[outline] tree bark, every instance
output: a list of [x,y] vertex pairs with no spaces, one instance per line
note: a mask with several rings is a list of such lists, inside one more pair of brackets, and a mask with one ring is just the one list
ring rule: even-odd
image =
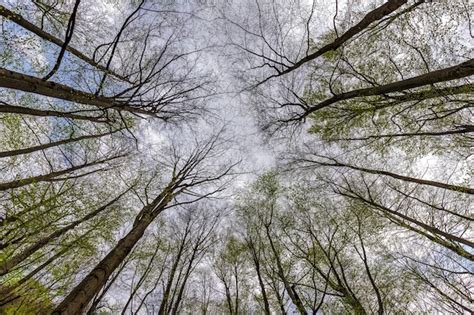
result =
[[[349,29],[343,34],[332,42],[324,46],[313,53],[301,59],[289,67],[275,75],[268,78],[270,78],[284,75],[297,69],[304,64],[321,56],[327,52],[336,50],[353,37],[365,29],[371,24],[389,15],[402,6],[407,3],[407,0],[390,0],[379,7],[367,13],[361,21]],[[417,5],[422,3],[425,1],[418,1]],[[268,79],[260,83],[260,84],[268,80]]]
[[[4,7],[5,6],[0,5],[0,15],[22,27],[38,36],[44,40],[48,41],[55,44],[60,47],[64,47],[64,41],[50,34],[33,24],[28,21],[19,14],[11,11]],[[101,65],[74,48],[67,44],[66,49],[67,51],[92,66],[98,69],[114,76],[124,81],[129,82],[127,78],[112,71]]]
[[330,163],[308,160],[301,160],[308,162],[317,164],[325,166],[340,167],[344,167],[355,170],[361,171],[367,173],[387,176],[408,182],[416,183],[422,185],[427,185],[463,193],[474,194],[474,189],[472,188],[455,185],[442,183],[437,181],[427,180],[401,175],[391,172],[373,169],[364,168],[338,162],[339,161],[334,160],[334,163]]
[[126,111],[139,114],[152,115],[154,114],[150,112],[139,108],[129,106],[127,103],[108,97],[96,95],[69,87],[63,84],[57,83],[50,81],[43,81],[42,79],[28,75],[8,70],[4,68],[0,68],[0,87],[8,88],[55,98],[78,103],[97,107],[101,109],[114,109],[120,111]]
[[58,171],[54,171],[50,173],[43,175],[34,176],[26,178],[4,183],[0,183],[0,191],[2,191],[10,189],[17,188],[38,182],[51,181],[57,177],[66,174],[89,167],[102,164],[117,158],[123,157],[123,155],[113,157],[93,162],[81,164],[82,165],[75,166],[62,170]]
[[109,253],[72,291],[59,305],[52,314],[72,315],[81,314],[97,292],[101,289],[114,270],[120,265],[143,235],[148,226],[153,220],[153,215],[145,215],[139,223],[133,227],[131,231],[123,238],[119,242]]
[[100,138],[101,137],[113,134],[124,129],[119,129],[113,131],[102,134],[92,135],[88,135],[80,136],[76,138],[72,138],[56,141],[35,146],[27,148],[7,151],[0,152],[0,158],[14,156],[31,153],[62,145],[88,139]]
[[329,106],[340,101],[347,100],[359,97],[374,96],[390,93],[398,92],[423,86],[463,78],[474,74],[474,58],[459,64],[451,67],[429,72],[425,74],[411,78],[387,84],[374,87],[353,90],[336,95],[317,104],[313,105],[298,117],[290,120],[300,120],[318,110]]
[[12,105],[1,102],[0,107],[0,113],[6,113],[28,115],[32,116],[45,117],[53,117],[66,118],[76,120],[81,120],[90,121],[96,123],[109,123],[106,118],[90,116],[79,115],[74,113],[64,112],[52,110],[47,110],[37,109],[20,106]]
[[0,266],[0,276],[7,274],[10,270],[42,248],[50,242],[55,239],[65,234],[69,231],[73,229],[80,224],[89,220],[93,218],[102,212],[113,204],[126,193],[131,189],[129,189],[123,193],[112,200],[108,203],[100,207],[94,211],[88,214],[82,218],[73,222],[41,239],[35,243],[31,245],[20,253],[9,260],[3,262]]

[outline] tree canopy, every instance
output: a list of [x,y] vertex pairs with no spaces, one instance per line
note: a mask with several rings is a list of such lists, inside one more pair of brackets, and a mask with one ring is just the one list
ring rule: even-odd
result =
[[0,3],[0,314],[389,314],[474,314],[473,144],[474,70],[474,2],[469,0],[330,0],[153,1],[149,0],[16,0]]

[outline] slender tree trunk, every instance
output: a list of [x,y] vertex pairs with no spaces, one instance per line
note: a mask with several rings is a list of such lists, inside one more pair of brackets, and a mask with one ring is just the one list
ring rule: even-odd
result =
[[234,313],[233,309],[232,300],[229,287],[226,282],[224,278],[223,278],[224,279],[223,281],[225,289],[226,299],[230,314],[231,315],[235,314]]
[[79,141],[89,139],[101,138],[102,137],[113,134],[124,129],[118,129],[113,131],[102,134],[80,136],[76,138],[71,138],[52,142],[31,147],[27,148],[7,151],[0,152],[0,158],[5,157],[10,157],[25,154],[31,153],[62,145]]
[[[158,252],[160,246],[156,246],[155,251],[154,251],[152,256],[149,261],[145,270],[139,280],[137,284],[133,289],[127,301],[124,306],[121,314],[123,315],[125,314],[127,309],[133,298],[138,291],[139,289],[146,279],[150,271],[155,258]],[[132,309],[131,312],[133,311]]]
[[10,293],[25,283],[50,264],[70,250],[73,247],[69,246],[62,250],[57,253],[32,271],[22,278],[16,283],[14,285],[10,286],[0,289],[0,302],[10,297]]
[[270,307],[265,287],[261,273],[260,263],[258,255],[253,240],[249,239],[248,238],[247,243],[251,251],[252,257],[252,258],[257,275],[258,280],[264,304],[264,308],[265,312],[266,315],[270,315],[271,313]]
[[184,250],[187,238],[189,231],[189,222],[185,230],[185,234],[180,244],[177,256],[172,266],[168,279],[160,306],[158,313],[160,315],[167,313],[168,309],[168,305],[169,297],[172,287],[174,279],[182,254]]
[[306,161],[311,162],[317,164],[326,166],[339,167],[344,167],[360,171],[367,173],[387,176],[408,182],[416,183],[422,185],[427,185],[463,193],[474,194],[474,189],[472,188],[455,185],[442,183],[437,181],[427,180],[406,176],[386,171],[364,168],[342,163],[336,161],[333,163],[329,163],[314,161]]
[[182,299],[187,282],[191,273],[192,267],[198,250],[199,244],[199,243],[193,248],[193,252],[186,269],[184,277],[177,295],[176,302],[175,300],[174,306],[171,312],[171,314],[175,315],[178,314],[179,307]]
[[42,248],[53,240],[65,234],[80,224],[89,220],[95,217],[101,213],[113,204],[126,193],[131,189],[129,189],[118,196],[105,205],[88,214],[82,218],[73,222],[41,239],[35,243],[31,245],[20,253],[12,258],[0,264],[0,276],[7,274],[10,270]]
[[102,164],[115,159],[123,157],[125,155],[120,155],[114,157],[96,161],[95,162],[80,164],[82,165],[75,166],[59,171],[54,171],[50,173],[43,175],[34,176],[26,178],[4,183],[0,183],[0,191],[16,188],[22,187],[33,183],[49,181],[53,181],[57,177],[79,170],[93,166]]
[[96,123],[110,123],[106,118],[90,116],[86,116],[73,113],[50,110],[37,109],[14,105],[6,104],[2,102],[3,104],[0,103],[0,113],[6,113],[26,115],[41,117],[53,117],[66,118],[76,120],[83,120],[90,121]]
[[[15,13],[0,5],[0,15],[22,27],[27,30],[35,34],[41,38],[45,40],[55,44],[60,47],[64,46],[64,41],[50,34],[33,24],[28,21],[19,14]],[[66,50],[80,59],[92,66],[98,69],[114,76],[124,81],[129,82],[125,77],[118,74],[112,71],[101,65],[74,48],[67,44]]]
[[277,265],[278,271],[278,273],[285,287],[286,292],[287,292],[296,308],[297,308],[300,314],[305,314],[307,313],[302,302],[294,293],[284,273],[284,270],[280,260],[280,258],[272,240],[268,226],[265,226],[266,232],[266,234],[270,243],[270,246],[274,256]]
[[[397,224],[426,237],[436,243],[451,250],[461,256],[474,262],[474,255],[470,253],[461,246],[458,246],[457,242],[464,244],[474,249],[474,243],[465,239],[459,237],[445,232],[434,227],[428,225],[403,214],[398,211],[394,211],[388,208],[374,202],[366,199],[361,196],[354,196],[343,193],[339,193],[350,198],[359,200],[384,213],[389,219]],[[415,228],[403,221],[405,220],[416,225],[437,236],[441,236],[454,243],[450,243]]]
[[[141,300],[134,314],[139,314],[140,309],[141,309],[149,295],[153,292],[155,291],[155,290],[158,286],[160,280],[163,275],[164,271],[165,273],[166,266],[164,263],[161,267],[159,275],[156,277],[155,282],[153,286],[150,290],[149,289]],[[170,251],[170,247],[168,244],[167,250],[165,254],[165,257],[163,261],[166,261],[169,253]]]
[[331,140],[334,141],[360,141],[374,139],[390,138],[407,137],[415,137],[430,136],[434,137],[450,135],[454,135],[474,132],[474,126],[468,125],[462,125],[453,130],[440,131],[434,132],[436,131],[424,131],[405,133],[392,134],[388,134],[372,135],[364,137],[348,138],[342,138]]
[[236,295],[235,296],[235,314],[238,315],[239,313],[239,288],[238,273],[237,266],[234,266],[234,270],[235,286]]

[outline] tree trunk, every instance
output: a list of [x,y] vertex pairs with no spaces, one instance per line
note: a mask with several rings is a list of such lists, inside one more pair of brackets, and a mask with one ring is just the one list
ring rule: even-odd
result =
[[256,250],[253,240],[249,239],[248,238],[247,243],[251,251],[252,256],[259,284],[261,290],[265,313],[266,315],[270,315],[271,313],[267,295],[264,283],[262,278],[260,264],[259,258],[257,253]]
[[33,183],[49,181],[54,181],[55,178],[81,169],[93,166],[102,164],[115,159],[123,157],[125,155],[120,155],[114,157],[96,161],[94,162],[81,164],[81,165],[71,167],[60,171],[56,171],[43,175],[34,176],[26,178],[4,183],[0,183],[0,191],[2,191],[10,189],[17,188],[28,185]]
[[[0,15],[22,27],[27,30],[35,34],[41,38],[45,40],[55,44],[60,47],[64,46],[64,41],[46,32],[40,28],[26,20],[19,14],[15,13],[0,5]],[[90,65],[98,69],[114,76],[124,81],[129,82],[125,77],[107,69],[107,68],[101,65],[74,48],[67,44],[66,50],[80,59],[84,61]]]
[[170,272],[165,290],[163,294],[163,299],[162,299],[158,313],[160,315],[167,313],[168,309],[168,305],[169,297],[171,290],[174,278],[176,272],[183,252],[186,242],[189,231],[189,223],[186,227],[184,236],[180,244],[177,256],[173,264]]
[[50,242],[55,239],[65,234],[69,231],[73,229],[80,224],[89,220],[93,218],[102,212],[113,204],[126,193],[131,189],[129,189],[123,193],[115,198],[105,205],[88,214],[82,218],[71,223],[60,229],[41,239],[35,243],[31,245],[20,253],[9,260],[4,262],[0,266],[0,276],[7,274],[10,270],[42,248]]
[[[349,29],[343,34],[339,37],[335,39],[332,43],[326,45],[319,49],[315,52],[303,58],[297,62],[292,66],[279,73],[278,76],[283,75],[295,70],[302,66],[304,64],[319,57],[325,53],[330,51],[334,51],[340,47],[346,42],[365,29],[371,24],[376,21],[381,19],[390,14],[399,8],[403,5],[407,3],[407,0],[390,0],[385,3],[379,7],[373,10],[366,14],[362,20],[354,26]],[[420,3],[425,1],[419,1]]]
[[364,168],[342,163],[336,161],[333,163],[329,163],[314,161],[307,161],[312,162],[320,165],[336,167],[344,167],[372,174],[388,176],[397,179],[422,185],[427,185],[454,191],[457,192],[461,192],[470,194],[474,194],[474,189],[472,188],[455,185],[442,183],[437,181],[427,180],[411,177],[405,176],[390,172],[380,170]]
[[26,115],[41,117],[53,117],[66,118],[76,120],[83,120],[90,121],[96,123],[109,123],[106,118],[90,116],[79,115],[74,113],[51,110],[37,109],[14,105],[6,104],[2,102],[4,104],[0,104],[0,113],[6,113]]
[[313,105],[298,118],[301,119],[318,110],[326,107],[343,100],[347,100],[359,97],[374,96],[397,92],[401,92],[405,90],[421,87],[426,85],[458,79],[460,79],[474,74],[474,59],[471,59],[455,66],[426,73],[422,75],[407,79],[387,84],[374,87],[353,90],[336,95],[319,103],[320,104]]
[[102,134],[92,135],[88,135],[80,136],[76,138],[72,138],[56,141],[27,148],[7,151],[0,152],[0,158],[5,157],[18,156],[16,155],[26,154],[58,146],[83,140],[90,139],[98,138],[109,135],[120,131],[124,129],[120,129],[113,131]]
[[194,260],[195,260],[196,254],[198,250],[199,242],[198,245],[193,248],[193,252],[186,269],[184,277],[179,290],[177,296],[174,306],[171,312],[171,314],[175,315],[178,314],[179,306],[181,302],[188,279],[191,273],[192,268]]
[[143,215],[141,219],[131,230],[125,237],[120,240],[117,244],[108,254],[72,291],[57,307],[52,314],[59,315],[72,315],[84,313],[86,307],[92,299],[105,284],[108,278],[113,272],[123,261],[131,251],[136,244],[142,237],[147,228],[158,214],[159,212],[152,213],[148,212]]
[[285,287],[285,289],[293,303],[296,307],[298,310],[300,314],[305,314],[307,313],[301,300],[296,296],[284,274],[284,270],[281,263],[280,258],[273,243],[273,241],[270,234],[268,225],[265,227],[268,240],[269,240],[271,249],[275,258],[278,270],[278,273]]
[[82,104],[94,106],[105,110],[110,109],[122,110],[139,114],[154,115],[146,110],[138,108],[130,107],[127,103],[119,101],[109,97],[95,95],[90,93],[75,89],[68,86],[50,81],[43,81],[42,79],[2,68],[0,68],[0,87],[9,88],[25,92],[29,92],[55,98]]

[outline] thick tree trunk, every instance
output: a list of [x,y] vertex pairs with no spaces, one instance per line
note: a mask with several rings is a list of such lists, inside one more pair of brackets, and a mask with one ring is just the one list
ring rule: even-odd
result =
[[138,108],[130,107],[127,103],[119,101],[109,97],[101,96],[75,89],[68,86],[50,81],[43,81],[42,79],[2,68],[0,68],[0,87],[8,88],[37,94],[82,104],[94,106],[104,110],[109,109],[113,109],[126,111],[139,114],[154,115],[148,111]]
[[313,105],[301,115],[298,119],[301,119],[318,110],[329,106],[340,101],[361,97],[374,96],[397,92],[401,92],[410,89],[421,87],[426,85],[458,79],[473,75],[474,73],[474,58],[457,65],[447,68],[434,71],[418,76],[412,78],[370,88],[358,89],[336,95],[319,103],[320,104]]
[[59,305],[52,314],[60,315],[74,315],[83,313],[89,303],[95,295],[105,284],[107,280],[116,268],[118,268],[123,261],[131,251],[136,244],[142,237],[147,228],[156,216],[156,214],[146,213],[141,219],[139,223],[134,226],[128,234],[117,243],[117,244],[108,254],[72,291]]
[[[100,290],[100,294],[97,294],[94,298],[90,307],[87,312],[87,315],[93,315],[95,312],[99,304],[108,291],[112,286],[115,282],[118,277],[126,266],[130,260],[128,259],[124,261],[120,267],[114,275],[107,283],[107,284],[101,292]],[[133,252],[128,256],[129,259]]]
[[103,287],[112,273],[120,266],[138,242],[143,236],[147,228],[153,221],[167,206],[180,191],[175,193],[176,185],[181,181],[174,176],[169,184],[163,190],[153,201],[152,203],[147,205],[139,212],[131,230],[115,246],[69,294],[56,308],[52,314],[57,315],[69,315],[82,314],[89,303]]
[[69,294],[56,308],[52,314],[59,315],[69,315],[82,314],[87,306],[93,298],[102,288],[106,283],[111,274],[121,265],[137,243],[143,236],[147,228],[153,221],[166,207],[170,203],[177,193],[173,191],[176,184],[176,178],[173,177],[170,183],[164,189],[154,200],[151,204],[147,205],[141,210],[130,231],[117,244],[96,266]]

